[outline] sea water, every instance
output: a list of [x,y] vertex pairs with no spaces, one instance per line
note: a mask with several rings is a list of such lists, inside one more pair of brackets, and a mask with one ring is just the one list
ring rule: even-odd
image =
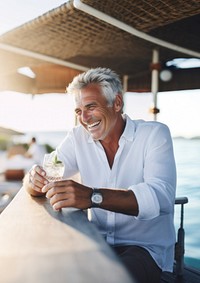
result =
[[[189,139],[177,138],[173,139],[175,156],[177,169],[177,196],[186,196],[189,201],[184,207],[184,218],[185,240],[185,262],[189,265],[196,268],[200,269],[200,139]],[[180,209],[176,205],[175,214],[175,225],[177,229],[180,222]]]

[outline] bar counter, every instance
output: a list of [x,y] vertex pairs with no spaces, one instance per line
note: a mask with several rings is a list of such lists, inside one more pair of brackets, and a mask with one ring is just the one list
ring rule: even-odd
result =
[[3,211],[0,216],[0,268],[1,272],[0,281],[3,283],[61,283],[67,282],[74,283],[129,283],[134,281],[132,280],[111,249],[106,243],[94,225],[88,221],[87,217],[85,212],[72,208],[65,208],[58,212],[53,210],[48,200],[44,197],[31,197],[22,187],[14,198],[10,203]]

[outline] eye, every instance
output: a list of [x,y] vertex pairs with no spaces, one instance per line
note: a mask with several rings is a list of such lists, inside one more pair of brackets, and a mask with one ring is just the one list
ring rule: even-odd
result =
[[75,112],[76,115],[79,116],[81,115],[81,110],[80,109],[76,109]]
[[86,108],[91,111],[95,109],[95,105],[93,104],[90,105]]

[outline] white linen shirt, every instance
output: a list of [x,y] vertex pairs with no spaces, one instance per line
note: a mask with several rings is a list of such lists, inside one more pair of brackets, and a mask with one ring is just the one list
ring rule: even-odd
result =
[[132,190],[136,197],[139,208],[139,213],[137,217],[113,212],[98,208],[91,208],[91,220],[97,227],[110,245],[138,245],[148,250],[160,268],[164,271],[172,271],[174,254],[175,233],[173,221],[176,183],[176,170],[171,136],[168,127],[161,123],[152,121],[148,122],[141,120],[132,120],[126,115],[123,116],[126,121],[125,129],[119,141],[119,147],[116,154],[112,168],[110,168],[104,149],[99,141],[94,141],[88,132],[80,125],[71,130],[63,141],[56,149],[59,159],[65,163],[65,173],[64,177],[68,178],[79,172],[81,177],[82,184],[90,187],[105,188],[122,189]]

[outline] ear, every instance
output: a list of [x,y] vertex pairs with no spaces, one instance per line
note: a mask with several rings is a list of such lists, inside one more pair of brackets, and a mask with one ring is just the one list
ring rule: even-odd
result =
[[114,107],[116,112],[121,112],[121,111],[123,107],[123,99],[121,94],[117,94],[114,102]]

